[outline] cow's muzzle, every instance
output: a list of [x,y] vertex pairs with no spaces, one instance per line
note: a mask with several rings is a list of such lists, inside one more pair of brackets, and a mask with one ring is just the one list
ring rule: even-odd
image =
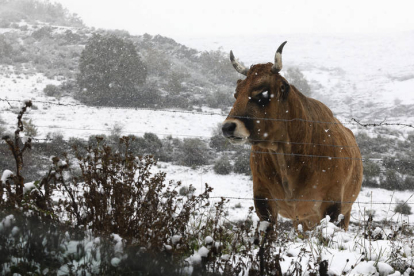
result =
[[227,138],[233,144],[242,144],[246,142],[250,134],[246,128],[243,123],[237,120],[227,120],[223,123],[222,128],[223,136]]

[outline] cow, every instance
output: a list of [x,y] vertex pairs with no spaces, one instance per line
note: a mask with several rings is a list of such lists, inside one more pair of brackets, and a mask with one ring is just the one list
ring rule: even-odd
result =
[[255,210],[260,219],[276,223],[278,215],[291,219],[296,229],[300,223],[304,231],[312,229],[328,214],[332,221],[339,221],[344,229],[348,230],[352,206],[358,195],[361,188],[363,170],[361,154],[352,131],[342,125],[329,108],[321,102],[306,96],[279,74],[282,68],[282,53],[285,42],[280,45],[275,54],[274,63],[257,64],[247,68],[236,60],[231,50],[230,59],[237,72],[247,77],[238,81],[234,96],[235,102],[228,116],[222,125],[223,135],[233,144],[243,144],[247,142],[251,145],[250,164],[253,181],[253,191]]

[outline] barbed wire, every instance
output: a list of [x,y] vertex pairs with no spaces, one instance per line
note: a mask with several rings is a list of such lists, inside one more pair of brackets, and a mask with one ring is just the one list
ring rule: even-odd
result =
[[[341,122],[339,121],[335,122],[312,120],[308,120],[300,118],[285,119],[271,118],[261,118],[245,116],[227,116],[233,118],[245,119],[256,120],[273,121],[286,122],[295,122],[293,121],[310,123],[327,124],[334,124],[332,125],[341,124],[358,125],[366,128],[372,126],[370,127],[387,126],[403,126],[407,127],[414,128],[414,125],[410,124],[402,123],[386,123],[385,120],[380,123],[362,123],[358,120],[352,117],[349,122]],[[165,112],[178,113],[198,115],[219,116],[225,116],[227,115],[222,113],[208,112],[201,112],[185,110],[159,109],[138,107],[122,107],[100,106],[88,106],[81,104],[66,104],[58,102],[42,101],[36,100],[32,100],[33,103],[40,103],[61,106],[92,108],[101,109],[105,108],[116,109],[127,109],[148,111],[161,112]],[[12,102],[17,102],[24,103],[24,100],[8,99],[0,98],[0,101],[4,101],[9,103]]]
[[[341,156],[336,156],[316,155],[305,154],[291,153],[287,153],[271,151],[257,151],[251,150],[250,152],[259,154],[280,155],[287,156],[300,157],[321,158],[334,159],[353,160],[357,160],[366,161],[362,158],[357,158]],[[192,136],[178,135],[176,136],[190,137]],[[61,127],[64,129],[76,129],[78,128],[65,128]],[[45,139],[45,141],[52,141],[49,139]],[[49,127],[52,128],[61,128],[59,127]],[[130,132],[135,134],[138,132]],[[141,134],[146,132],[139,132]],[[83,130],[84,129],[77,129],[79,130]],[[41,127],[43,126],[39,126],[37,127]],[[91,130],[95,130],[97,129],[93,129]],[[202,137],[204,136],[200,136],[198,137]],[[203,138],[207,138],[209,137],[205,137]],[[153,133],[156,134],[158,133]],[[94,136],[96,135],[91,135]],[[330,145],[333,146],[335,145]]]
[[410,124],[400,123],[385,123],[386,119],[379,123],[366,123],[364,124],[360,122],[354,118],[351,118],[351,121],[353,121],[357,123],[357,124],[366,128],[369,127],[386,126],[403,126],[407,127],[414,128],[414,125]]
[[[324,144],[316,143],[312,143],[296,142],[276,140],[251,139],[248,141],[257,142],[280,143],[286,144],[303,145],[308,145],[329,147],[346,148],[356,148],[359,146],[345,145]],[[71,127],[51,126],[44,126],[34,125],[34,127],[42,128],[57,129],[77,130],[82,131],[93,131],[112,132],[112,129],[104,129],[82,128]],[[168,137],[168,136],[187,137],[197,138],[204,139],[209,139],[213,137],[211,136],[192,135],[182,134],[160,133],[155,132],[151,132],[151,133]],[[127,131],[126,134],[144,134],[149,132],[141,131]],[[9,124],[3,124],[7,126],[13,127],[15,125]],[[48,140],[53,140],[52,138]]]
[[333,156],[315,155],[300,154],[294,153],[285,153],[269,151],[252,151],[250,152],[262,154],[279,155],[290,156],[303,157],[322,158],[335,159],[354,160],[359,160],[364,161],[364,159],[362,158],[358,158],[339,156]]
[[[293,153],[289,153],[270,151],[252,151],[250,152],[261,154],[279,155],[300,157],[321,158],[335,159],[352,160],[357,160],[366,161],[362,158],[360,158],[341,156],[315,155],[307,154]],[[250,140],[256,142],[262,142],[264,141],[272,143],[284,143],[288,144],[311,145],[318,146],[337,147],[341,147],[341,149],[345,147],[356,147],[358,146],[338,145],[325,144],[313,143],[305,143],[285,141],[258,140],[257,140]],[[83,131],[97,131],[110,132],[113,130],[107,129],[79,128],[73,127],[49,126],[33,126],[35,127],[53,129],[63,129]],[[201,136],[181,134],[174,134],[174,136],[185,137],[200,138],[205,139],[212,137],[205,136]],[[283,120],[290,122],[297,120],[297,121],[317,123],[329,123],[331,122],[314,121],[310,121],[297,118],[294,118],[289,120]],[[144,134],[147,132],[134,131],[132,132],[127,132],[130,134]],[[153,134],[168,136],[172,136],[172,133],[155,133]],[[50,103],[60,105],[66,105],[52,102],[38,101],[31,101],[33,102]],[[2,99],[0,98],[3,101],[25,102],[27,101]],[[54,141],[53,139],[47,138],[42,141]],[[248,118],[250,117],[234,116],[241,118]],[[43,140],[41,139],[36,139],[38,142]],[[271,119],[274,120],[281,120],[283,119]],[[9,126],[13,126],[14,125],[6,124]],[[82,106],[76,104],[74,106]],[[180,111],[172,111],[175,112],[182,112]],[[335,124],[339,124],[336,121]],[[352,119],[356,121],[353,117]]]
[[348,204],[355,204],[378,205],[383,205],[387,204],[394,205],[414,204],[414,202],[408,202],[408,201],[414,194],[413,194],[404,202],[382,202],[360,201],[340,201],[328,200],[306,199],[293,199],[271,198],[260,198],[242,197],[220,196],[211,196],[208,198],[213,199],[222,199],[237,200],[260,201],[270,201],[293,202],[304,202],[317,203]]
[[[259,154],[279,155],[288,156],[298,157],[321,158],[333,159],[352,160],[358,160],[365,161],[365,158],[360,158],[341,156],[317,155],[306,154],[292,153],[287,153],[271,151],[255,151],[251,150],[251,152]],[[108,129],[90,129],[69,127],[47,126],[34,126],[36,127],[54,129],[64,129],[85,131],[89,130],[90,131],[99,131],[112,132]],[[354,147],[358,146],[349,146],[329,145],[309,143],[297,143],[295,144],[312,145],[334,147],[342,147],[340,148],[349,147],[347,148]],[[180,134],[174,135],[174,136],[191,138],[210,139],[210,136],[199,136]],[[32,138],[32,140],[43,141],[48,141],[50,142],[54,140],[50,138],[40,139],[36,138]],[[157,135],[172,136],[171,134],[160,133],[152,132],[152,133]],[[148,132],[134,132],[128,132],[128,134],[144,134]],[[292,142],[282,141],[278,141],[280,142],[289,144],[293,144]],[[250,140],[253,141],[264,141],[266,140]],[[9,126],[15,126],[10,124],[5,124]],[[91,135],[94,136],[100,136],[98,135]],[[272,141],[266,141],[268,142],[274,142]]]
[[[55,102],[44,101],[34,100],[30,100],[34,103],[39,103],[60,106],[77,107],[81,107],[89,109],[112,109],[121,110],[125,109],[136,110],[148,111],[161,112],[159,111],[166,112],[174,113],[195,114],[199,115],[220,116],[225,116],[225,114],[212,112],[201,112],[185,110],[162,109],[149,108],[139,107],[125,107],[103,106],[89,106],[82,104],[74,104]],[[24,100],[16,100],[14,99],[12,100],[0,98],[0,101],[4,101],[9,103],[10,106],[10,102],[16,102],[23,103],[26,101]]]

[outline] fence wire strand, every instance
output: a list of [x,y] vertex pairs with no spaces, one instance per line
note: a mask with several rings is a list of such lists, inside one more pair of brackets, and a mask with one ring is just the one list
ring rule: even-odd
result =
[[[367,127],[390,126],[402,126],[414,128],[414,125],[405,123],[386,123],[384,119],[381,123],[362,123],[355,118],[351,118],[349,122],[341,122],[339,121],[335,122],[312,120],[308,120],[300,118],[285,119],[269,118],[260,118],[245,116],[229,116],[235,118],[257,120],[277,121],[284,122],[295,122],[293,121],[310,123],[327,124],[358,125],[367,128]],[[147,108],[137,107],[125,107],[95,106],[88,106],[81,104],[66,104],[58,102],[41,101],[37,100],[32,100],[33,103],[38,103],[54,105],[60,106],[79,107],[101,109],[105,108],[108,109],[126,109],[139,110],[161,112],[165,112],[178,113],[198,115],[219,116],[226,116],[225,114],[212,112],[202,112],[182,110],[160,109]],[[6,99],[0,98],[0,101],[6,101],[10,106],[10,102],[17,102],[24,103],[26,100]]]
[[403,204],[401,205],[410,204],[414,204],[414,202],[408,202],[414,194],[412,194],[406,201],[402,202],[382,202],[360,201],[341,201],[329,200],[307,199],[293,199],[271,198],[261,198],[241,197],[219,196],[212,196],[208,198],[213,199],[222,199],[237,200],[260,201],[264,201],[269,202],[267,201],[294,202],[299,202],[322,203],[329,203],[336,204],[334,203],[343,204],[353,204],[376,205],[398,205]]

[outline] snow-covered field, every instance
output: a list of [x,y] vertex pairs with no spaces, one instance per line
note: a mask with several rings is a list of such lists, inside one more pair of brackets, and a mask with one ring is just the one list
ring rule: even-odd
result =
[[[408,114],[395,117],[385,111],[398,104],[407,105],[412,111],[414,107],[414,64],[412,60],[414,53],[414,32],[403,34],[341,37],[337,36],[301,36],[273,37],[184,38],[177,40],[188,46],[203,50],[211,50],[222,46],[225,51],[232,49],[237,57],[246,64],[272,61],[275,50],[282,41],[288,40],[283,56],[285,66],[299,66],[311,83],[321,85],[316,94],[322,101],[326,100],[329,107],[344,121],[353,117],[371,122],[387,118],[392,121],[409,124],[414,123],[414,117]],[[45,138],[48,133],[57,132],[62,134],[64,138],[75,137],[86,138],[94,134],[108,134],[116,127],[121,127],[122,134],[134,134],[139,136],[147,132],[152,132],[162,137],[170,135],[177,138],[194,137],[210,137],[217,125],[224,120],[226,115],[217,110],[203,109],[204,115],[200,113],[107,108],[94,108],[83,106],[68,96],[60,99],[61,106],[41,102],[58,102],[55,98],[46,97],[42,91],[47,84],[59,84],[58,80],[50,80],[39,74],[31,76],[13,74],[13,68],[2,67],[0,71],[0,99],[21,100],[32,99],[37,108],[29,111],[27,115],[38,129],[39,134],[38,138]],[[338,275],[344,272],[351,274],[365,273],[379,271],[383,276],[392,272],[385,264],[390,257],[392,242],[388,240],[372,241],[359,236],[357,225],[368,218],[367,214],[372,213],[376,222],[391,221],[399,227],[403,222],[414,223],[414,215],[403,216],[394,212],[395,203],[404,202],[414,205],[414,198],[410,192],[394,192],[386,190],[363,188],[352,211],[350,230],[346,234],[329,223],[321,227],[321,231],[331,238],[333,245],[325,248],[320,255],[330,261],[330,273]],[[214,187],[212,197],[237,197],[245,199],[231,199],[228,208],[227,220],[234,222],[246,217],[248,208],[252,205],[252,182],[249,176],[236,174],[224,175],[216,175],[210,165],[194,169],[160,162],[157,169],[167,172],[167,179],[182,181],[184,185],[192,185],[201,193],[205,182]],[[0,101],[1,118],[7,122],[9,131],[13,131],[20,103],[12,101]],[[296,243],[288,244],[288,254],[282,264],[282,268],[285,272],[290,267],[291,261],[299,259],[301,247],[312,252],[311,244],[299,239]],[[413,238],[399,245],[407,258],[414,255]],[[369,249],[371,256],[366,256],[372,263],[360,262],[362,252]],[[383,110],[381,117],[373,111],[377,109]],[[353,271],[350,265],[358,265]],[[301,262],[306,263],[306,256]],[[406,128],[399,130],[410,131]]]
[[[170,135],[174,137],[196,137],[200,136],[206,138],[210,137],[213,129],[226,117],[220,110],[205,109],[205,112],[185,113],[166,111],[161,111],[109,108],[97,108],[84,106],[69,97],[64,97],[58,101],[54,98],[45,96],[42,89],[48,84],[55,84],[59,81],[50,80],[39,74],[27,77],[13,74],[7,77],[0,73],[0,99],[21,100],[31,99],[38,109],[28,113],[26,117],[32,121],[38,129],[38,138],[45,138],[47,134],[56,132],[61,134],[67,139],[71,137],[87,138],[91,135],[108,134],[116,127],[122,129],[122,134],[134,134],[141,137],[145,132],[152,132],[162,137]],[[7,122],[14,122],[21,103],[10,101],[0,101],[1,116]],[[12,131],[15,127],[11,125],[8,129]],[[53,102],[51,104],[41,102]],[[59,103],[64,105],[55,105]]]

